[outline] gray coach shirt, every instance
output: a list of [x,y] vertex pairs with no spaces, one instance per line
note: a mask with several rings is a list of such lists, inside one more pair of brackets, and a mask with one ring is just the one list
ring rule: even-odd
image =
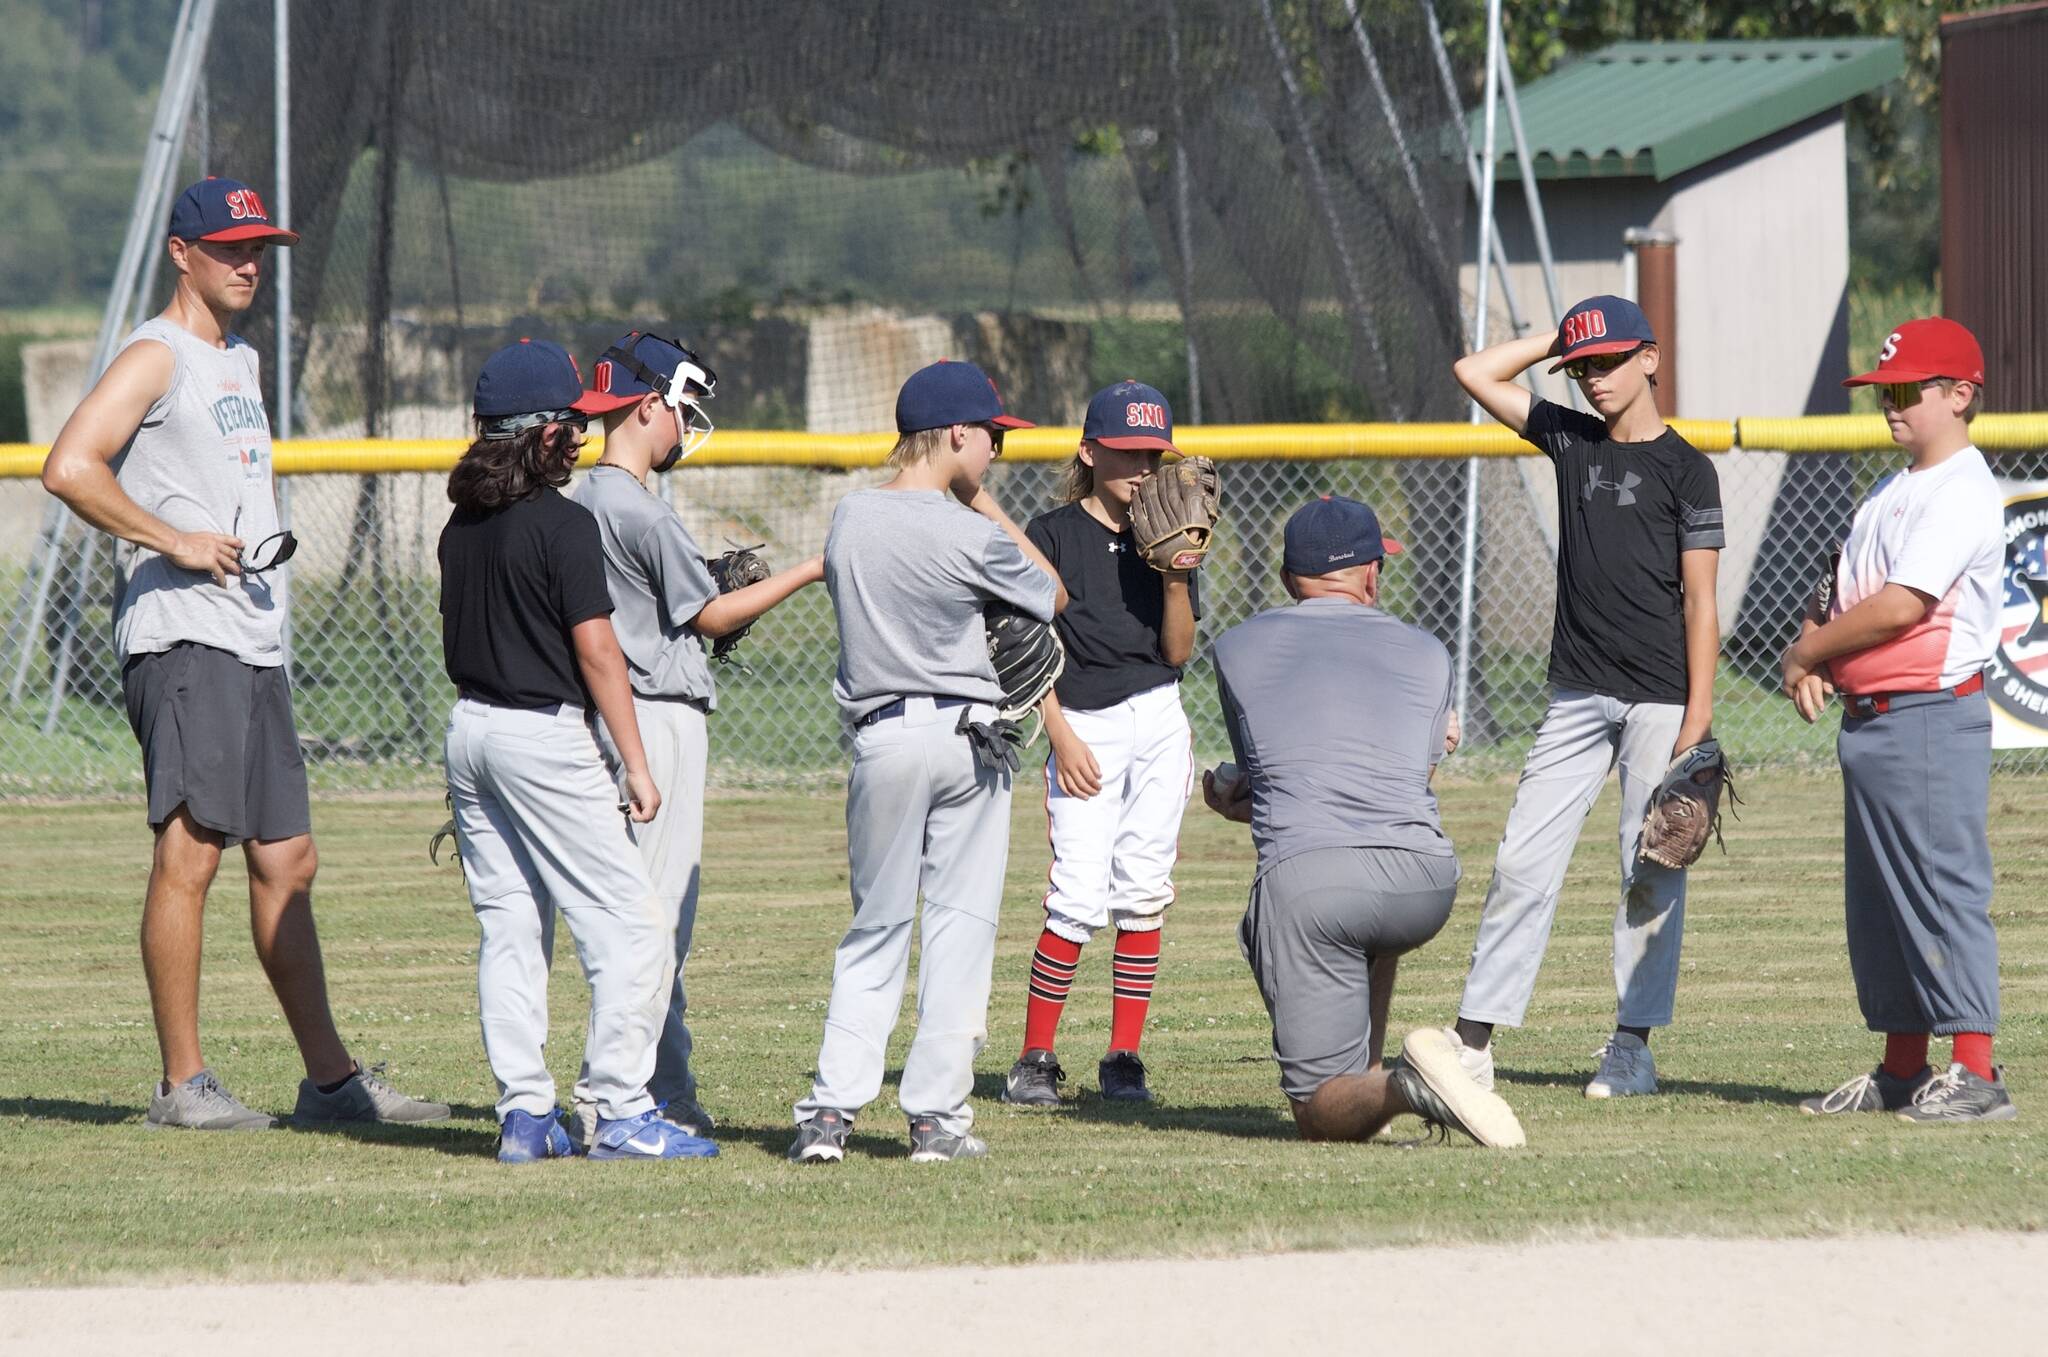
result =
[[1217,637],[1212,653],[1223,708],[1238,766],[1252,777],[1254,838],[1259,873],[1301,852],[1332,847],[1393,847],[1431,855],[1453,856],[1428,778],[1442,755],[1451,697],[1451,661],[1443,645],[1427,633],[1380,610],[1342,599],[1316,598],[1258,614]]
[[[122,347],[149,340],[165,345],[175,358],[171,386],[147,411],[137,432],[110,464],[118,483],[132,501],[177,531],[235,534],[249,551],[278,530],[272,473],[270,425],[263,405],[256,350],[235,336],[222,349],[159,317],[137,327]],[[114,555],[118,581],[112,620],[117,651],[122,657],[166,651],[183,642],[195,642],[227,652],[251,667],[275,667],[283,664],[282,625],[287,601],[284,571],[229,577],[223,588],[205,572],[183,570],[158,554],[131,543],[117,542]]]
[[716,707],[714,683],[702,641],[690,624],[718,593],[702,553],[678,515],[625,470],[599,464],[588,473],[572,498],[594,515],[601,534],[606,581],[613,605],[612,625],[627,662],[632,691],[643,698],[699,701],[707,711]]
[[1052,621],[1058,586],[995,524],[945,492],[862,489],[844,496],[834,511],[825,547],[826,582],[838,619],[840,652],[833,693],[849,723],[903,695],[949,696],[994,703],[1001,694],[988,658],[982,608],[989,601],[1002,601],[1041,621]]

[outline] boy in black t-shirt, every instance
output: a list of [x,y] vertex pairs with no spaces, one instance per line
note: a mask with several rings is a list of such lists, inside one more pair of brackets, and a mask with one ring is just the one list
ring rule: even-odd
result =
[[1130,530],[1130,503],[1137,486],[1174,448],[1170,407],[1157,389],[1129,379],[1099,392],[1089,402],[1081,443],[1062,486],[1063,506],[1032,519],[1026,533],[1058,570],[1071,600],[1055,623],[1069,656],[1066,669],[1042,707],[1051,749],[1047,770],[1047,809],[1053,858],[1044,905],[1047,917],[1030,966],[1024,1048],[1006,1079],[1003,1101],[1020,1106],[1057,1106],[1062,1072],[1053,1050],[1055,1034],[1085,943],[1102,928],[1114,925],[1111,1038],[1097,1070],[1102,1097],[1114,1101],[1148,1101],[1151,1095],[1138,1051],[1159,966],[1162,917],[1175,896],[1171,875],[1194,771],[1189,726],[1178,694],[1179,675],[1193,648],[1197,607],[1193,573],[1156,571],[1138,548]]
[[[1649,800],[1672,758],[1708,736],[1720,637],[1714,589],[1724,526],[1717,474],[1709,460],[1664,423],[1653,398],[1660,352],[1641,309],[1625,299],[1598,295],[1571,308],[1558,332],[1505,342],[1459,360],[1454,375],[1475,402],[1552,458],[1558,482],[1559,530],[1550,704],[1523,771],[1496,860],[1455,1031],[1464,1068],[1485,1088],[1492,1084],[1491,1029],[1523,1022],[1575,842],[1609,769],[1619,762],[1622,894],[1613,925],[1617,1020],[1585,1096],[1603,1098],[1656,1092],[1648,1032],[1671,1022],[1685,904],[1685,873],[1638,860],[1638,840]],[[1536,362],[1552,356],[1581,389],[1597,418],[1536,398],[1514,380]]]

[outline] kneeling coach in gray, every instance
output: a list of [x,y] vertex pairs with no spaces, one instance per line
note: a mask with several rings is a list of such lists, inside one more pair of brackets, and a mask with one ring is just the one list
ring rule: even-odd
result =
[[1439,641],[1377,607],[1385,554],[1401,546],[1383,536],[1374,510],[1349,498],[1324,496],[1295,513],[1286,526],[1283,582],[1295,605],[1262,612],[1221,635],[1212,649],[1219,693],[1236,761],[1204,774],[1204,796],[1212,810],[1251,825],[1258,865],[1239,940],[1273,1022],[1273,1050],[1298,1128],[1306,1140],[1367,1140],[1398,1115],[1409,1112],[1497,1149],[1522,1145],[1524,1135],[1509,1105],[1465,1075],[1447,1034],[1434,1028],[1409,1034],[1398,1066],[1389,1070],[1381,1058],[1398,956],[1431,940],[1448,920],[1461,869],[1441,826],[1431,781],[1437,762],[1458,743],[1450,658]]

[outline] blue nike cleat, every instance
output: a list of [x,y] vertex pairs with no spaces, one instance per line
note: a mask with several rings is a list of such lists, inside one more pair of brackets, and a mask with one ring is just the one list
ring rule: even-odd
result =
[[659,1107],[631,1117],[614,1120],[600,1117],[588,1153],[591,1159],[662,1159],[715,1157],[720,1152],[715,1141],[689,1133],[661,1116]]
[[566,1158],[572,1154],[571,1141],[553,1112],[544,1117],[514,1110],[506,1115],[501,1127],[497,1156],[500,1163],[528,1163],[550,1158]]

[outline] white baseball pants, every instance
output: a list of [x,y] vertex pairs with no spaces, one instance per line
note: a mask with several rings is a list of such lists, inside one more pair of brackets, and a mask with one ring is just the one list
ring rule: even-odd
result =
[[1047,759],[1047,809],[1053,856],[1045,902],[1046,927],[1056,935],[1084,946],[1096,932],[1113,921],[1120,931],[1155,931],[1176,894],[1170,876],[1178,854],[1178,837],[1193,783],[1193,755],[1189,725],[1175,684],[1164,684],[1102,709],[1063,711],[1076,733],[1088,746],[1100,770],[1101,791],[1087,800],[1067,796],[1058,786],[1056,757]]
[[1618,837],[1622,893],[1613,921],[1613,969],[1618,999],[1617,1026],[1659,1027],[1672,1022],[1686,897],[1686,873],[1636,861],[1640,832],[1652,796],[1668,767],[1685,709],[1669,703],[1633,703],[1581,691],[1558,689],[1552,699],[1521,776],[1496,861],[1458,1014],[1473,1021],[1520,1027],[1525,1017],[1577,838],[1608,773],[1618,762],[1621,773]]
[[484,1045],[500,1090],[498,1117],[517,1109],[539,1117],[553,1114],[557,1092],[544,1055],[548,1021],[547,990],[556,911],[568,925],[593,996],[586,1047],[589,1091],[600,1115],[612,1119],[634,1116],[654,1105],[648,1092],[665,970],[664,916],[619,810],[616,786],[580,707],[516,710],[462,698],[451,716],[443,748],[464,878],[481,930],[478,988]]
[[[687,702],[651,700],[635,696],[635,710],[649,771],[663,799],[655,818],[644,824],[627,822],[627,831],[647,869],[672,946],[657,993],[659,1032],[649,1094],[663,1104],[695,1101],[697,1082],[689,1064],[693,1041],[685,1020],[687,1005],[683,972],[691,946],[699,896],[708,736],[706,714]],[[581,1126],[591,1126],[587,1113],[592,1102],[587,1058],[573,1094]],[[596,727],[604,757],[622,787],[624,763],[601,719]]]
[[996,933],[1009,845],[1010,773],[981,767],[956,725],[964,709],[980,723],[996,719],[991,706],[937,706],[930,697],[911,697],[902,713],[856,729],[846,814],[854,921],[836,950],[833,984],[813,1089],[794,1108],[799,1124],[821,1109],[837,1109],[851,1118],[881,1091],[887,1045],[901,1006],[920,894],[923,901],[916,1032],[903,1063],[899,1104],[909,1117],[934,1117],[947,1134],[963,1134],[972,1126],[973,1061],[985,1044]]

